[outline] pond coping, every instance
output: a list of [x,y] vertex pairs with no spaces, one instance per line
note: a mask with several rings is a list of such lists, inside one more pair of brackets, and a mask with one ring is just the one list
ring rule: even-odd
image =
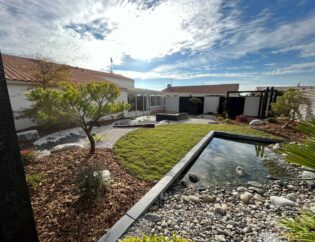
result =
[[214,131],[210,131],[207,135],[202,138],[186,155],[161,179],[131,208],[127,212],[124,216],[119,219],[99,240],[99,242],[116,242],[125,234],[128,229],[142,214],[148,210],[159,197],[162,193],[166,191],[180,176],[196,159],[214,137],[224,138],[228,138],[240,140],[254,141],[258,142],[267,143],[281,143],[285,141],[284,139],[276,139],[237,134],[225,132]]

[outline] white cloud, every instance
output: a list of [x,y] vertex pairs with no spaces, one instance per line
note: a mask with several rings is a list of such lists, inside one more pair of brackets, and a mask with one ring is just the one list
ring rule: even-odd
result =
[[[223,0],[203,1],[188,0],[184,1],[162,1],[154,7],[148,8],[140,1],[108,1],[104,4],[97,0],[85,2],[77,1],[37,1],[33,0],[28,3],[18,0],[14,0],[1,5],[0,17],[2,22],[0,29],[0,47],[6,52],[27,55],[41,55],[51,57],[63,62],[68,62],[98,69],[104,68],[108,63],[109,57],[113,57],[115,64],[121,64],[125,55],[135,59],[149,60],[154,58],[163,57],[187,49],[198,51],[210,48],[213,44],[221,38],[223,32],[235,26],[234,20],[226,17],[221,13],[221,7]],[[81,34],[64,27],[71,24],[90,24],[97,19],[101,19],[106,22],[111,31],[105,36],[105,40],[95,39],[88,35],[83,39]],[[14,28],[11,27],[14,22]]]
[[[305,39],[315,35],[315,13],[293,22],[282,22],[269,29],[267,23],[275,17],[267,10],[262,11],[254,20],[244,20],[237,1],[215,0],[166,0],[157,2],[150,7],[150,3],[143,1],[116,1],[112,0],[104,1],[91,0],[83,1],[70,0],[64,1],[11,0],[4,3],[0,1],[0,49],[6,53],[30,56],[43,56],[53,58],[60,62],[96,69],[106,69],[109,64],[109,58],[113,57],[115,65],[122,64],[126,55],[134,59],[149,60],[181,52],[192,53],[192,57],[188,61],[160,66],[148,73],[130,72],[131,77],[139,76],[143,77],[180,78],[185,79],[206,76],[239,76],[250,75],[255,72],[241,73],[203,73],[217,70],[219,61],[223,59],[238,58],[267,48],[276,51],[298,50],[302,57],[315,57],[315,42],[308,41],[305,45]],[[101,20],[108,29],[104,34],[104,39],[97,39],[87,30],[84,35],[65,27],[71,25],[89,26],[97,20]],[[197,73],[181,71],[185,68],[190,68]],[[225,71],[247,68],[229,67]]]

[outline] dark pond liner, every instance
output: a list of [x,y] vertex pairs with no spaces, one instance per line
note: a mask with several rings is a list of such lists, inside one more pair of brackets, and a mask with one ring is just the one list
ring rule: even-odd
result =
[[262,138],[253,136],[241,135],[230,133],[223,132],[211,131],[196,144],[172,169],[155,185],[119,220],[116,223],[110,230],[99,239],[99,242],[115,242],[119,240],[127,231],[130,226],[144,213],[148,210],[159,197],[162,193],[166,191],[172,184],[186,173],[191,166],[196,160],[205,148],[214,137],[223,138],[227,138],[236,140],[240,140],[250,142],[250,141],[269,144],[276,143],[284,142],[284,140],[280,139]]

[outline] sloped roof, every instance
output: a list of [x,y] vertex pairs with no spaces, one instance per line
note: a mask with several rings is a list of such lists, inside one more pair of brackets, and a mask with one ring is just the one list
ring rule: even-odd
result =
[[[37,82],[32,75],[32,71],[38,60],[29,58],[14,56],[12,55],[2,54],[4,68],[6,79],[14,81]],[[71,72],[71,76],[70,81],[77,82],[86,82],[92,80],[103,80],[108,81],[107,78],[114,78],[128,80],[132,81],[132,79],[126,77],[118,74],[104,72],[86,69],[72,66],[68,66]]]
[[225,93],[228,91],[238,91],[239,89],[239,84],[221,84],[217,85],[209,85],[189,86],[172,86],[167,88],[162,91],[165,92],[170,92],[187,93],[206,94],[210,93],[212,94],[221,93]]

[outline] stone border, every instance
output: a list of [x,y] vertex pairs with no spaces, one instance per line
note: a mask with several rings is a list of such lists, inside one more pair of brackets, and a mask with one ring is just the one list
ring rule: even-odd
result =
[[108,232],[99,239],[99,242],[115,242],[119,240],[125,233],[128,229],[144,212],[148,210],[155,201],[159,198],[160,194],[167,190],[171,185],[175,181],[179,178],[182,173],[196,160],[204,149],[214,137],[227,138],[233,139],[254,141],[266,143],[279,143],[285,141],[277,139],[264,138],[253,136],[242,135],[224,132],[210,131],[207,135],[200,140],[169,172],[155,185],[120,219],[116,223]]

